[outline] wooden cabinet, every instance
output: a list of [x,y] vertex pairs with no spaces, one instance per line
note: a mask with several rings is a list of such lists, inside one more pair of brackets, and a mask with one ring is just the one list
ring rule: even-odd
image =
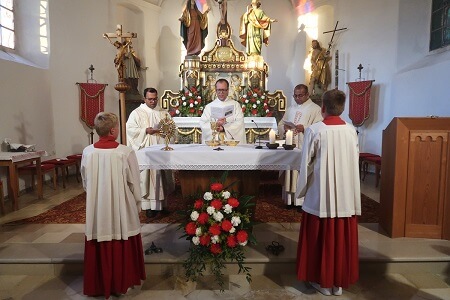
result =
[[383,132],[380,204],[380,224],[388,233],[392,237],[415,237],[445,239],[450,240],[450,150],[449,140],[450,136],[450,118],[394,118]]

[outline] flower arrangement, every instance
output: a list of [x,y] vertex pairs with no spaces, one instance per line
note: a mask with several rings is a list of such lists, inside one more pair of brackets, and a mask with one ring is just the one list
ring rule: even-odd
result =
[[195,282],[199,276],[203,276],[203,272],[208,264],[215,279],[223,291],[224,282],[223,275],[223,270],[226,261],[237,261],[239,268],[239,273],[245,273],[247,281],[251,282],[250,268],[244,265],[245,256],[244,253],[244,248],[249,242],[257,243],[250,230],[251,224],[249,208],[255,204],[249,201],[254,197],[250,196],[242,196],[239,200],[232,195],[223,185],[227,176],[227,171],[222,176],[221,182],[217,181],[210,184],[210,190],[204,193],[202,197],[195,200],[193,205],[186,212],[187,220],[179,226],[184,229],[185,234],[181,237],[185,237],[191,241],[188,258],[184,261],[183,265],[187,279]]
[[258,88],[250,88],[242,95],[241,100],[241,105],[244,116],[249,117],[271,117],[273,114],[268,104],[268,99],[265,92]]
[[191,87],[187,87],[179,92],[180,96],[177,105],[173,106],[169,112],[172,117],[192,117],[201,116],[204,108],[200,90],[199,86],[193,86]]

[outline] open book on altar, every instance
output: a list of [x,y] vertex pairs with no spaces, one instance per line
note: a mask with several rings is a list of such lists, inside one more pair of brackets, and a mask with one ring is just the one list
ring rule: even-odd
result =
[[234,113],[234,105],[229,105],[227,106],[211,106],[211,117],[215,119],[220,119],[228,117],[233,115]]

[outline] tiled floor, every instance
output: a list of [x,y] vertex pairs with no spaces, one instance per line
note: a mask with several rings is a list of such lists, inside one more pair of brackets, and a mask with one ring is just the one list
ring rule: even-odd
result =
[[[198,282],[195,290],[184,296],[182,290],[177,282],[177,274],[182,274],[181,263],[188,245],[186,241],[178,238],[181,234],[174,224],[146,224],[141,227],[145,248],[153,242],[164,249],[164,253],[145,256],[148,277],[141,286],[120,297],[124,299],[322,299],[327,297],[317,293],[307,284],[297,281],[295,275],[295,258],[299,223],[271,223],[258,225],[254,230],[259,245],[249,247],[246,253],[247,263],[253,267],[252,284],[247,283],[244,275],[229,275],[224,294],[219,292],[211,277],[207,276],[202,281]],[[82,189],[72,177],[66,190],[60,187],[56,192],[46,185],[44,200],[37,200],[33,192],[20,196],[21,210],[14,212],[10,212],[0,218],[0,263],[0,299],[86,299],[82,292],[82,269],[84,230],[83,224],[58,225],[32,225],[10,226],[3,224],[37,214],[80,193]],[[450,242],[441,240],[401,238],[393,239],[386,236],[377,224],[360,224],[359,233],[361,272],[359,282],[345,291],[338,299],[450,299]],[[374,187],[374,177],[369,175],[362,185],[362,192],[374,199],[379,200],[379,189]],[[269,255],[264,247],[273,241],[277,241],[285,246],[285,250],[278,256]]]

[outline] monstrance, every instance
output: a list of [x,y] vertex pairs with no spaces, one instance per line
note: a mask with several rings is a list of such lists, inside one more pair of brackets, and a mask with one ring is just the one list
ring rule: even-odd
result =
[[165,142],[166,146],[160,150],[169,151],[173,150],[173,148],[169,147],[170,139],[174,137],[177,129],[175,122],[170,118],[169,118],[167,114],[165,118],[164,118],[159,122],[160,134],[165,140]]

